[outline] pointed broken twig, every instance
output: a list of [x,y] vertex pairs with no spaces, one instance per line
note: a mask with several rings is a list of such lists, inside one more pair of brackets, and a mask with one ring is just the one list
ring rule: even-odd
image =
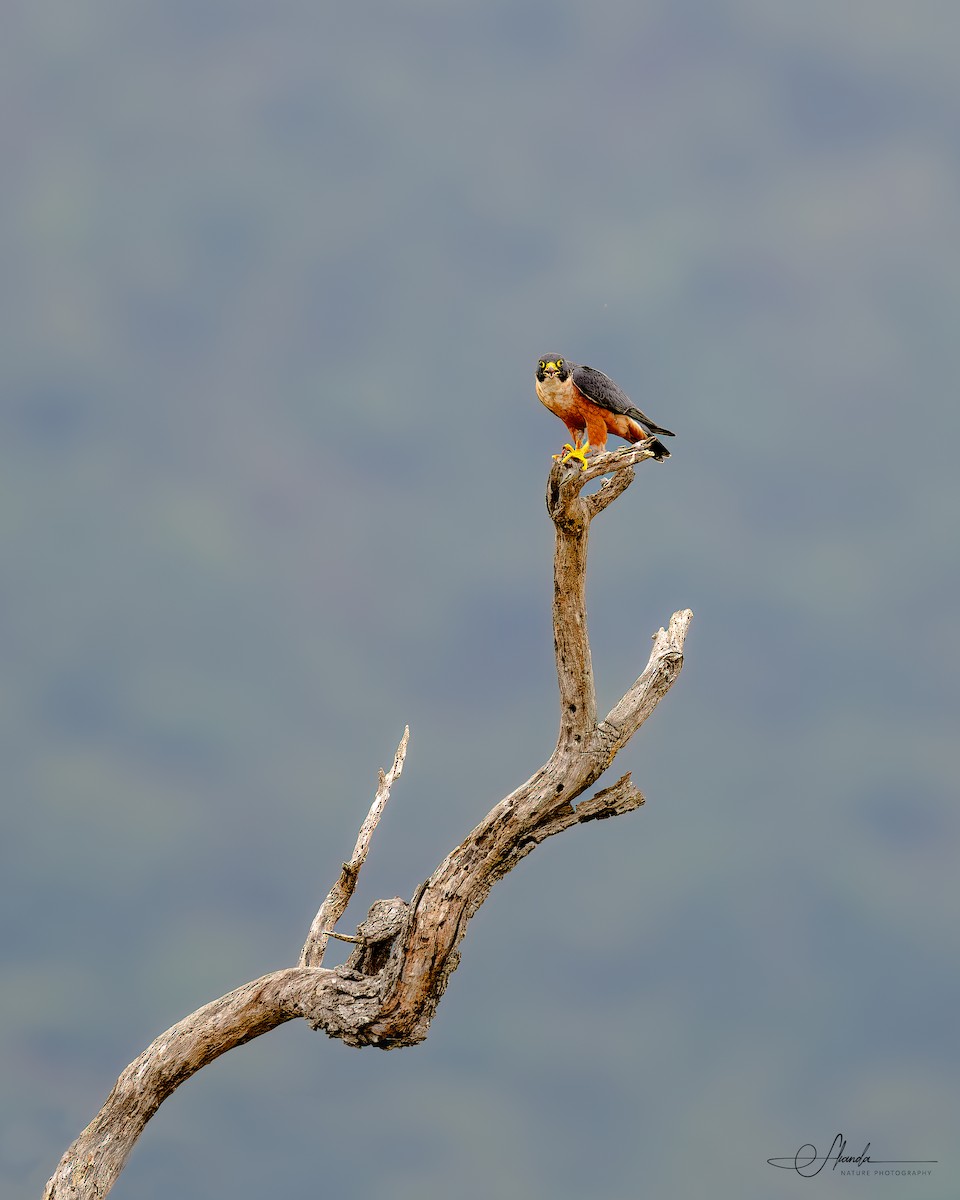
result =
[[[300,956],[299,965],[317,967],[321,965],[329,938],[348,905],[355,889],[360,870],[365,860],[373,834],[389,798],[392,785],[402,772],[409,738],[409,727],[406,726],[389,772],[380,771],[378,788],[372,805],[361,827],[351,860],[343,864],[339,877],[328,893],[312,923]],[[339,940],[357,940],[343,937]]]

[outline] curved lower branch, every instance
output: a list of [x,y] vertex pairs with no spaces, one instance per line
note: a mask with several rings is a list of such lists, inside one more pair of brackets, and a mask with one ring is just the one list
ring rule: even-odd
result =
[[225,1053],[295,1018],[304,1017],[337,1037],[350,1032],[354,1015],[350,1010],[366,1001],[375,1007],[379,998],[367,979],[350,977],[348,972],[299,967],[280,970],[251,981],[199,1009],[160,1035],[124,1070],[98,1114],[66,1152],[44,1191],[45,1200],[80,1200],[107,1195],[145,1125],[169,1095],[196,1072]]

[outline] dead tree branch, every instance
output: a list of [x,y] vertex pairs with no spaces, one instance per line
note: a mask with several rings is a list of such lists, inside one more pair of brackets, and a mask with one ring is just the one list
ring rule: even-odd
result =
[[[393,782],[400,776],[405,759],[409,736],[409,727],[406,727],[389,773],[380,772],[379,783],[373,804],[360,830],[351,860],[343,864],[340,875],[328,894],[315,917],[300,956],[300,966],[321,966],[329,936],[336,936],[333,931],[347,907],[355,889],[360,870],[365,860],[373,834],[388,800]],[[341,935],[342,940],[353,940]]]
[[[641,806],[645,800],[628,775],[578,803],[577,799],[599,779],[677,678],[692,612],[683,610],[655,635],[650,657],[640,676],[603,719],[599,721],[584,601],[589,523],[633,483],[635,465],[651,456],[644,442],[591,458],[586,468],[556,462],[548,476],[547,507],[556,529],[553,617],[561,726],[553,754],[526,782],[498,803],[418,888],[409,902],[397,898],[375,902],[354,938],[333,932],[352,895],[378,821],[403,766],[409,734],[406,730],[389,773],[381,772],[377,793],[354,850],[312,922],[298,966],[265,975],[200,1008],[158,1037],[124,1070],[97,1116],[66,1152],[45,1190],[45,1200],[90,1200],[106,1196],[149,1118],[181,1083],[222,1054],[296,1017],[352,1046],[402,1047],[422,1042],[459,956],[459,947],[469,921],[497,882],[544,839],[579,823],[620,815]],[[357,943],[346,964],[328,970],[320,965],[330,935]],[[583,495],[584,486],[603,475],[610,475],[596,492]]]

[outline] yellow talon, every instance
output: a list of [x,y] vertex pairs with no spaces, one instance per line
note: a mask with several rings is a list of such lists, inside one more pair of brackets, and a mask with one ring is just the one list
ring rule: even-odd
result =
[[580,462],[582,471],[587,466],[586,457],[586,453],[590,446],[589,440],[580,447],[575,447],[568,443],[564,444],[563,448],[566,453],[562,455],[553,455],[554,460],[559,460],[565,463],[572,458]]

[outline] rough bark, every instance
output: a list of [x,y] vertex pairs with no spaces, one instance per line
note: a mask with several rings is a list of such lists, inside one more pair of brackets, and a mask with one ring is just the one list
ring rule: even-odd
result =
[[[200,1008],[157,1038],[124,1071],[96,1117],[66,1152],[45,1190],[45,1200],[86,1200],[107,1195],[144,1126],[163,1101],[186,1079],[223,1053],[296,1017],[352,1046],[402,1047],[422,1042],[459,956],[459,947],[469,921],[497,882],[544,839],[579,823],[620,815],[641,806],[645,800],[628,774],[584,800],[577,799],[600,778],[673,683],[682,667],[684,639],[693,613],[681,610],[655,636],[649,660],[634,684],[599,721],[586,618],[585,585],[589,524],[633,482],[635,465],[652,455],[643,443],[594,457],[582,471],[577,464],[555,463],[548,478],[547,507],[556,529],[553,617],[561,723],[556,746],[548,760],[523,784],[499,802],[419,887],[409,902],[398,898],[376,901],[353,938],[333,932],[351,897],[374,830],[403,764],[407,743],[406,731],[389,773],[381,772],[377,793],[350,862],[346,863],[313,921],[298,966],[267,974]],[[331,970],[320,966],[329,936],[357,943],[346,963]],[[585,484],[611,474],[596,492],[584,495]]]

